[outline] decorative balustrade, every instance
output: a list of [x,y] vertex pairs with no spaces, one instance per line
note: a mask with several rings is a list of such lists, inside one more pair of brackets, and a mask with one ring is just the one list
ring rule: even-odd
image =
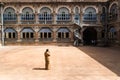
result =
[[[53,14],[38,14],[36,18],[35,15],[36,14],[20,14],[20,15],[15,14],[7,15],[9,14],[5,14],[3,15],[4,21],[5,24],[9,24],[10,20],[12,22],[18,23],[16,22],[20,20],[21,24],[34,24],[36,20],[34,19],[38,19],[39,20],[39,24],[53,24],[54,20],[52,19],[56,19],[56,23],[59,24],[70,24],[71,22],[71,18],[72,20],[71,16],[72,18],[71,14],[57,14],[55,17],[57,18],[54,18]],[[90,22],[97,22],[97,14],[91,14],[93,15],[89,14],[84,14],[83,16],[83,20],[82,21],[87,23]],[[81,19],[79,17],[81,16],[77,15],[74,15],[74,19],[77,20]],[[105,14],[101,15],[101,20],[104,20],[105,19],[105,15],[103,15]],[[116,15],[112,15],[112,16],[116,18]],[[19,16],[21,17],[19,19],[18,15]]]
[[35,14],[21,14],[21,20],[26,20],[27,21],[31,20],[35,20]]
[[57,14],[57,21],[70,21],[71,17],[71,15],[69,14]]
[[52,16],[53,18],[52,14],[39,14],[39,20],[42,21],[46,21],[44,20],[48,21],[52,21]]
[[95,21],[96,23],[97,19],[97,15],[95,14],[84,14],[83,19],[83,21],[89,21],[90,22]]
[[16,21],[17,19],[17,14],[3,14],[3,17],[4,21]]

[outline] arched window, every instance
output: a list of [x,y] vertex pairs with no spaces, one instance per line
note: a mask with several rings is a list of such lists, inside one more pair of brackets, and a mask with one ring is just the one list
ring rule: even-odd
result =
[[52,38],[52,30],[49,28],[45,27],[45,28],[40,29],[39,34],[40,34],[39,38],[40,36],[40,39],[44,39],[48,40]]
[[46,21],[51,21],[52,19],[52,15],[51,11],[52,13],[51,9],[48,8],[48,7],[44,7],[40,9],[39,20],[43,21],[41,20]]
[[33,10],[31,8],[27,7],[25,7],[22,11],[23,14],[27,14],[28,13],[33,14]]
[[80,20],[79,22],[80,19],[78,18],[80,18],[79,13],[79,8],[77,7],[75,7],[75,11],[74,22],[78,24],[79,24]]
[[96,10],[94,8],[90,7],[89,7],[85,10],[84,17],[84,21],[96,21],[97,19]]
[[51,14],[52,11],[50,11],[52,10],[47,7],[44,7],[40,9],[40,13],[42,14],[47,13],[47,14]]
[[34,37],[34,33],[33,29],[29,28],[24,28],[21,32],[22,38],[25,39],[33,39]]
[[6,28],[8,29],[5,29],[5,38],[8,39],[13,39],[17,38],[17,33],[14,29],[10,28]]
[[62,21],[66,20],[70,20],[70,16],[69,11],[66,7],[63,7],[59,9],[58,12],[57,16],[57,20],[62,20],[60,21],[64,20]]
[[116,20],[118,15],[117,14],[117,4],[113,4],[110,9],[110,20]]
[[16,20],[17,18],[17,16],[14,9],[10,7],[9,7],[5,9],[3,16],[4,20]]
[[116,29],[113,27],[111,27],[109,31],[109,39],[114,40],[116,37]]
[[104,6],[102,9],[101,20],[101,22],[105,22],[106,16],[107,12],[106,14],[106,8]]
[[35,16],[32,9],[28,7],[27,7],[23,9],[22,12],[22,20],[34,20],[35,18]]
[[60,30],[59,28],[57,32],[58,38],[59,39],[65,39],[70,37],[70,32],[68,28],[60,28]]

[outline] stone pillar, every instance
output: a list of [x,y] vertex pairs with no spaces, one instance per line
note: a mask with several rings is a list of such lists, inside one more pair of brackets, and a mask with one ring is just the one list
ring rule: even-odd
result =
[[75,41],[74,40],[74,31],[73,29],[70,33],[71,42]]
[[100,11],[97,15],[97,23],[100,24]]
[[17,41],[18,43],[22,41],[21,38],[21,32],[19,31],[17,31],[18,35],[17,33]]
[[52,14],[53,18],[52,22],[53,20],[53,24],[56,24],[57,18],[57,13],[54,12],[54,13]]
[[17,38],[17,41],[18,43],[22,41],[21,38],[21,28],[17,27],[16,32],[17,30],[17,36],[16,34]]
[[96,31],[97,31],[97,40],[100,41],[101,39],[102,34],[101,36],[102,32],[99,27]]
[[83,36],[84,28],[82,28],[81,31],[81,41],[84,46],[84,42],[83,38],[84,34]]
[[71,12],[71,22],[74,23],[74,14],[75,13]]
[[21,24],[21,14],[19,13],[17,13],[17,20],[18,24]]
[[35,23],[38,24],[39,24],[39,15],[36,11],[35,16]]
[[56,40],[57,38],[57,31],[56,33],[57,29],[55,28],[53,28],[53,42],[54,42],[58,41]]
[[35,42],[39,42],[39,34],[38,36],[39,32],[38,33],[39,30],[36,26],[35,31],[35,35],[34,33],[35,41]]
[[80,23],[82,29],[83,19],[83,6],[81,6],[80,13]]
[[35,42],[39,42],[38,36],[38,32],[35,32]]
[[80,16],[80,24],[82,28],[83,20],[83,13],[81,11]]

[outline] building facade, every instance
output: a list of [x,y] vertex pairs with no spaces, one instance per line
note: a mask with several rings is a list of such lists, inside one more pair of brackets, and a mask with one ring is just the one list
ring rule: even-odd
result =
[[79,40],[84,44],[91,44],[91,41],[94,40],[99,43],[100,42],[104,41],[105,39],[111,43],[118,43],[119,45],[120,39],[120,28],[119,24],[120,18],[119,12],[120,12],[118,7],[119,3],[118,0],[112,0],[110,1],[104,0],[65,0],[18,0],[1,0],[0,5],[0,15],[1,15],[0,19],[1,23],[0,34],[1,41],[0,41],[2,45],[15,44],[29,44],[56,43],[74,43],[76,44]]

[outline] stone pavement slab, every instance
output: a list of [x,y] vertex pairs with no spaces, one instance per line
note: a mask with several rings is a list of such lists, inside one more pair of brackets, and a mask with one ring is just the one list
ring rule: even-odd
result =
[[[115,71],[118,70],[119,72],[119,66],[120,68],[118,57],[119,50],[110,49],[108,48],[90,47],[91,46],[83,47],[78,47],[78,48],[71,46],[3,46],[5,47],[0,47],[0,80],[120,80],[120,73]],[[51,66],[50,70],[44,70],[44,51],[47,49],[49,49],[51,54],[50,59]],[[112,65],[116,64],[118,67],[116,67]],[[116,52],[117,56],[113,56]],[[106,65],[105,63],[106,61]]]

